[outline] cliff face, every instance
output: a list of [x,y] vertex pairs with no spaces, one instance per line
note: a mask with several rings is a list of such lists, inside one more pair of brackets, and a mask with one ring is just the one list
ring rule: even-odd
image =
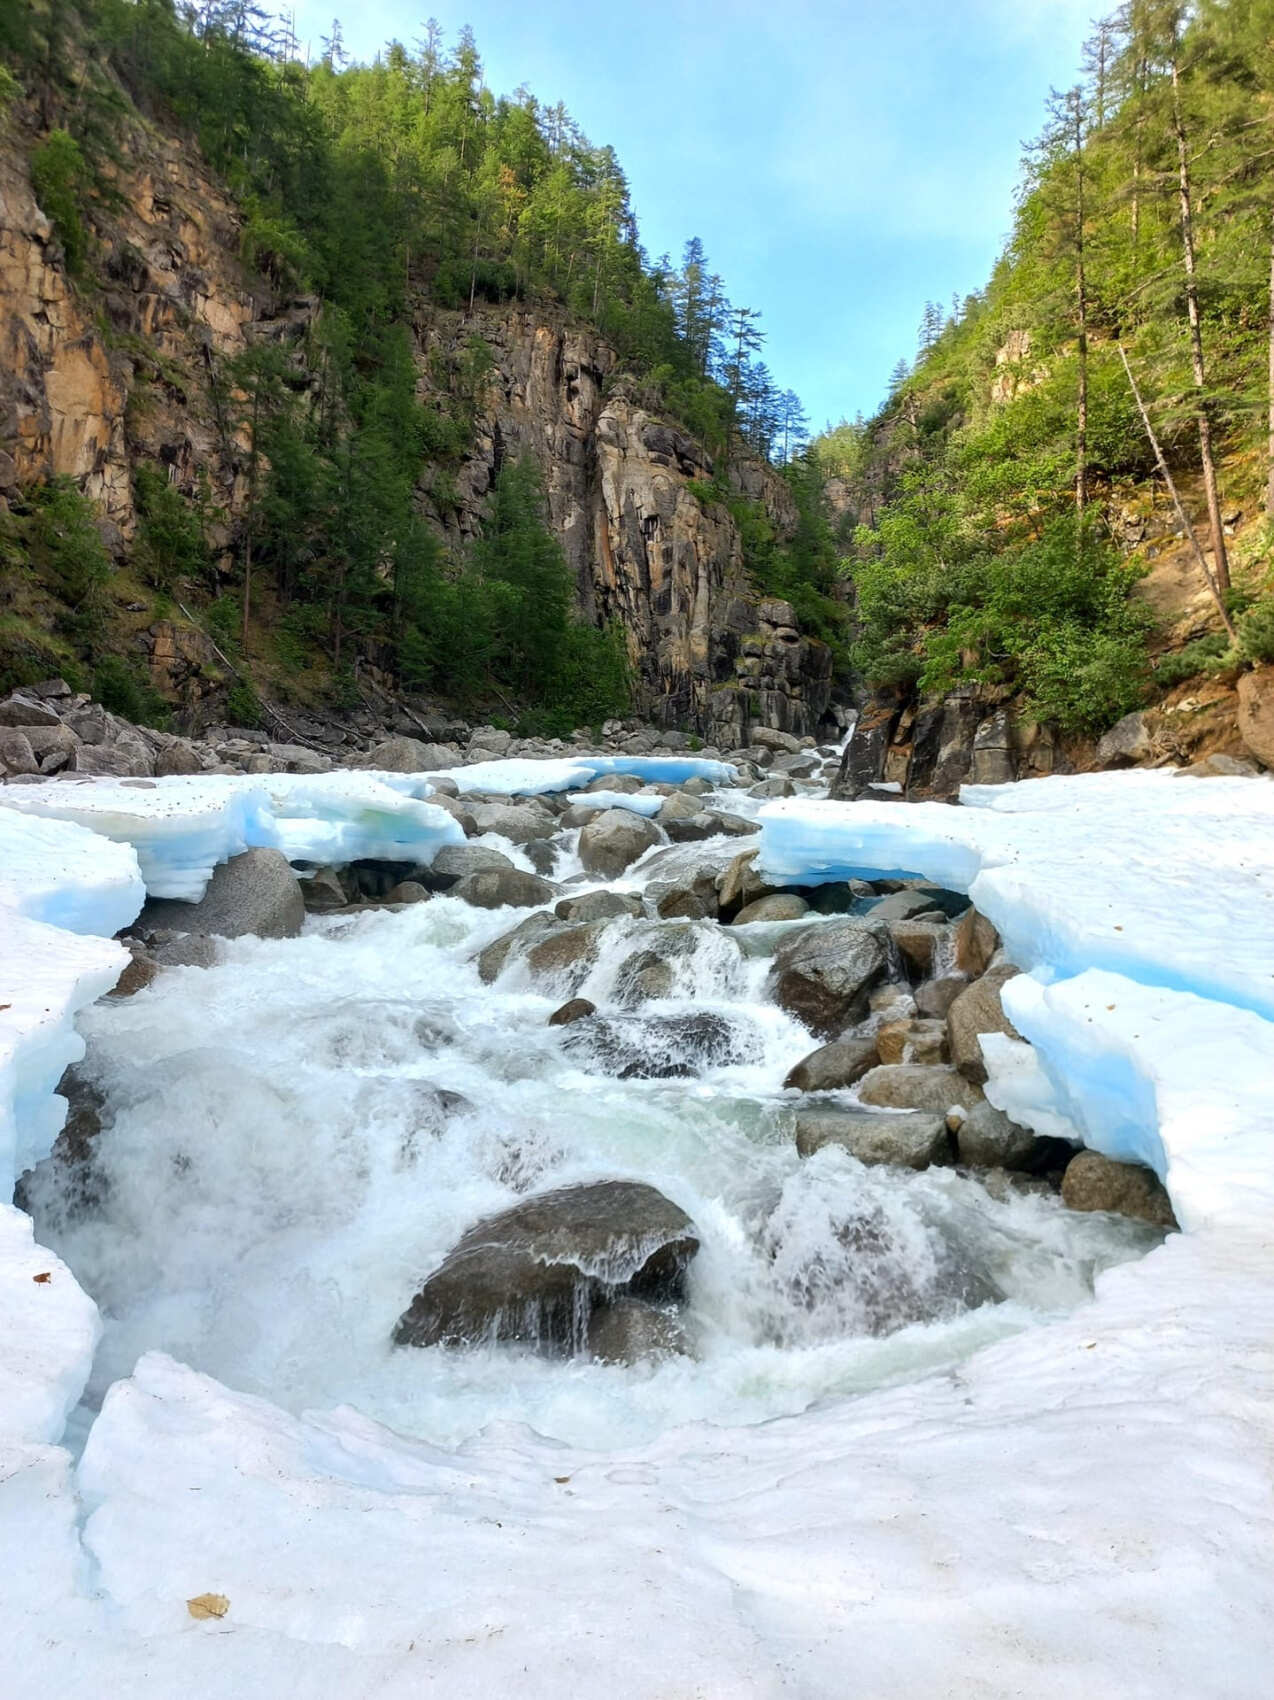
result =
[[[421,466],[420,501],[453,545],[461,546],[480,530],[487,494],[504,459],[530,452],[542,469],[552,520],[574,572],[581,614],[594,623],[617,622],[626,635],[642,710],[662,722],[738,745],[752,724],[815,733],[831,699],[831,661],[824,646],[801,635],[786,604],[763,603],[747,579],[737,526],[724,505],[699,499],[691,486],[712,474],[706,455],[684,431],[648,411],[616,375],[617,356],[594,331],[570,324],[554,307],[514,305],[462,315],[421,307],[416,326],[421,398],[428,402],[476,335],[486,343],[492,363],[479,400],[472,448],[443,498],[437,468]],[[228,550],[244,508],[249,443],[228,407],[225,362],[264,338],[294,343],[299,360],[316,307],[309,300],[281,301],[239,262],[239,212],[188,148],[138,125],[112,185],[116,195],[94,207],[96,289],[78,289],[66,277],[61,246],[36,200],[27,161],[31,138],[14,127],[0,146],[0,499],[51,475],[70,477],[98,507],[108,542],[122,558],[136,527],[132,478],[140,462],[155,462],[185,495],[204,495],[216,550]],[[189,643],[166,621],[148,632],[149,658],[159,687],[198,715]],[[770,468],[750,463],[735,476],[739,493],[764,503],[780,535],[796,523],[787,487]]]

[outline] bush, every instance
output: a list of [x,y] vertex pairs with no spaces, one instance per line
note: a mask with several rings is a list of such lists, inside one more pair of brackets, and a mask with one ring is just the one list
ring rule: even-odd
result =
[[87,170],[79,145],[69,133],[55,128],[34,151],[32,157],[32,182],[39,205],[52,222],[63,247],[68,272],[75,277],[82,273],[88,254],[88,236],[81,209]]
[[1265,598],[1255,603],[1238,623],[1240,647],[1244,656],[1253,661],[1263,663],[1274,662],[1274,598]]
[[1179,651],[1163,656],[1157,663],[1154,670],[1154,683],[1166,690],[1209,671],[1226,657],[1230,648],[1228,636],[1222,633],[1209,634],[1186,645]]
[[121,657],[109,655],[101,658],[93,674],[92,695],[108,710],[134,723],[163,729],[167,727],[171,717],[169,705],[146,677]]
[[144,578],[157,589],[170,593],[182,579],[204,581],[210,576],[211,560],[203,529],[202,516],[183,497],[156,466],[148,463],[140,465],[135,476],[135,490],[140,519],[135,559]]

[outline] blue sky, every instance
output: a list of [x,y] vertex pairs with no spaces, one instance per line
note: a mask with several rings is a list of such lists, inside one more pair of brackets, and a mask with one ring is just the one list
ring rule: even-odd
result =
[[[1047,90],[1073,82],[1084,37],[1103,0],[789,0],[762,5],[758,0],[650,0],[639,6],[580,5],[577,0],[419,0],[363,0],[339,15],[348,52],[367,59],[392,37],[411,44],[432,12],[453,41],[463,23],[473,25],[491,89],[505,94],[524,82],[547,105],[561,98],[593,143],[612,143],[628,175],[643,239],[650,253],[679,253],[686,236],[698,234],[734,301],[759,308],[769,338],[764,354],[777,381],[802,395],[814,425],[876,408],[898,357],[913,355],[923,305],[983,285],[1009,227],[1021,144],[1040,129]],[[296,31],[316,56],[331,24],[334,0],[299,0]]]

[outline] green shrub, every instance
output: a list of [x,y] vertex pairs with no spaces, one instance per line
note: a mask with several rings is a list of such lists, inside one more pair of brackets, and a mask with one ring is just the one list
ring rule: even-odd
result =
[[240,679],[231,688],[227,697],[227,716],[233,725],[251,729],[260,727],[263,719],[263,708],[259,697],[250,684]]
[[158,590],[170,592],[183,580],[202,582],[210,576],[211,559],[203,528],[202,514],[188,502],[155,465],[144,462],[135,474],[135,489],[140,518],[135,556],[141,575]]
[[134,723],[164,729],[170,724],[171,712],[168,704],[145,675],[123,658],[108,654],[99,660],[93,674],[92,691],[94,698],[110,711]]
[[39,205],[52,222],[63,248],[68,272],[73,276],[81,275],[88,255],[88,235],[82,211],[82,203],[88,175],[84,157],[78,144],[66,130],[54,129],[33,152],[31,166],[33,185]]
[[1239,640],[1242,653],[1249,659],[1260,663],[1274,662],[1274,598],[1265,598],[1255,603],[1238,623]]
[[1179,651],[1162,656],[1154,667],[1154,683],[1165,690],[1210,671],[1229,654],[1230,641],[1226,633],[1209,634],[1186,645]]

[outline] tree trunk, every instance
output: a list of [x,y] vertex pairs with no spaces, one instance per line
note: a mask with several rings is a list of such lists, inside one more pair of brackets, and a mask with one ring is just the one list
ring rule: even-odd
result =
[[1188,160],[1188,147],[1181,102],[1178,60],[1174,47],[1171,68],[1173,97],[1172,108],[1179,167],[1179,188],[1186,298],[1194,383],[1197,394],[1196,414],[1204,486],[1208,510],[1216,578],[1219,589],[1223,592],[1230,586],[1229,565],[1216,475],[1203,353],[1194,239],[1192,200]]
[[1169,491],[1179,522],[1191,545],[1203,577],[1215,602],[1223,625],[1232,641],[1237,642],[1237,633],[1225,602],[1221,587],[1208,565],[1192,525],[1186,515],[1178,493],[1123,346],[1119,342],[1118,351],[1149,441],[1161,474]]

